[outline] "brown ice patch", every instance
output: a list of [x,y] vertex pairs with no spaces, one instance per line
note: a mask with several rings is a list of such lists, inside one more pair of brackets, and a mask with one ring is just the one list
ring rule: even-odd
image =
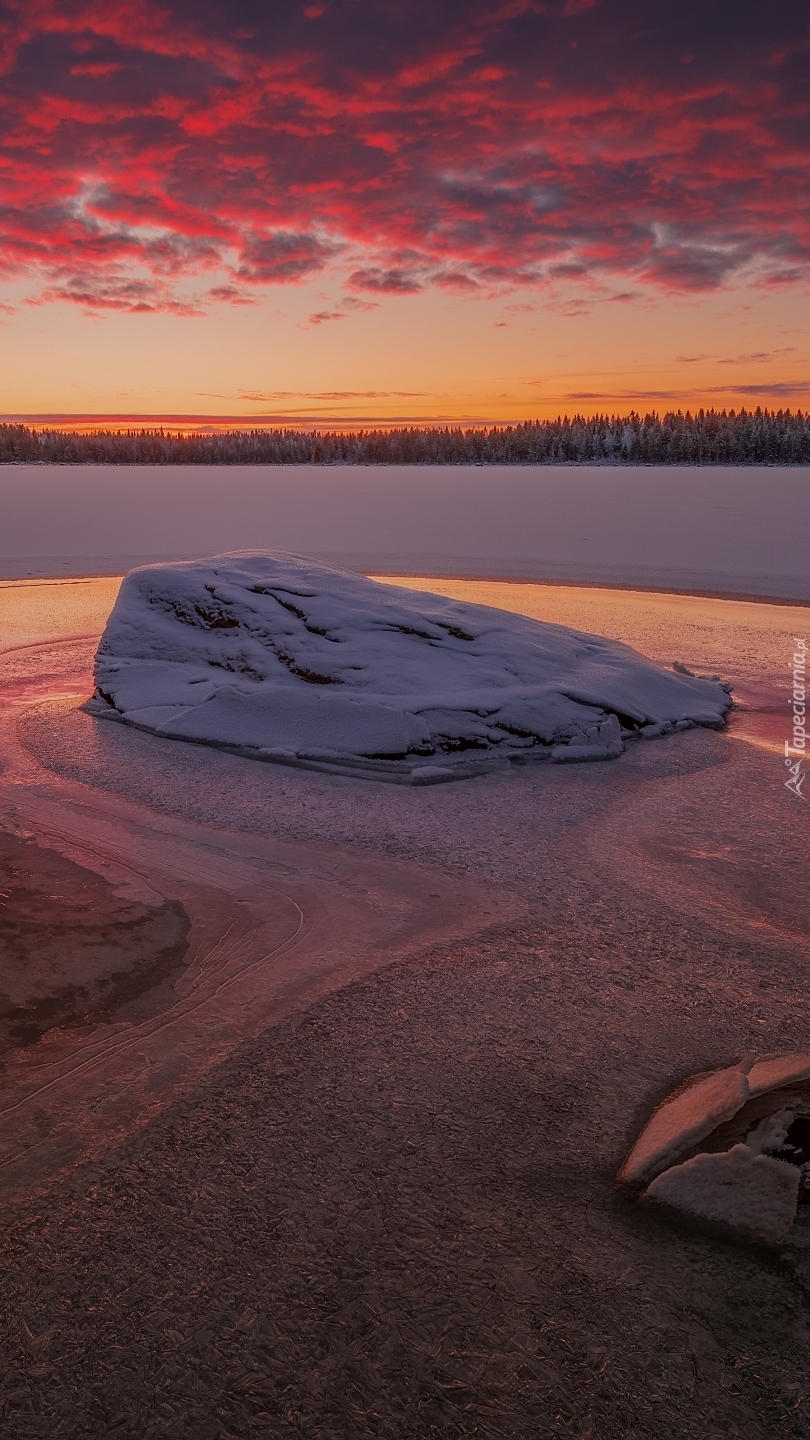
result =
[[[634,887],[651,912],[682,910],[710,926],[722,925],[736,944],[745,935],[795,943],[804,951],[810,936],[806,895],[806,816],[798,802],[787,807],[781,762],[759,749],[715,743],[693,732],[681,737],[662,764],[658,776],[640,773],[647,751],[626,755],[623,802],[601,819],[599,827],[580,827],[576,840],[578,851],[598,856],[599,869],[612,868],[619,888]],[[641,782],[630,787],[625,778],[630,774]]]
[[[514,908],[514,897],[485,895],[461,877],[436,876],[434,869],[371,855],[230,832],[173,820],[96,795],[88,806],[88,792],[59,784],[58,795],[45,797],[39,789],[6,786],[0,773],[0,803],[10,797],[17,821],[42,838],[46,855],[51,840],[69,866],[84,853],[90,876],[76,863],[76,872],[94,887],[98,867],[116,883],[93,893],[116,897],[130,920],[173,913],[170,902],[149,904],[149,896],[176,897],[191,922],[187,964],[164,980],[167,1001],[159,1010],[160,985],[123,1005],[103,1022],[49,1029],[38,1043],[7,1049],[0,1084],[0,1170],[3,1207],[18,1205],[118,1139],[138,1129],[211,1068],[265,1028],[341,984],[421,947],[429,937],[468,932]],[[113,969],[84,977],[85,985],[119,974]],[[63,894],[49,874],[50,895]]]
[[156,1014],[173,1002],[173,982],[185,967],[189,919],[181,903],[169,899],[155,907],[122,895],[119,887],[57,852],[0,831],[0,1056],[15,1048],[36,1045],[49,1030],[89,1026],[115,1018],[137,1020]]

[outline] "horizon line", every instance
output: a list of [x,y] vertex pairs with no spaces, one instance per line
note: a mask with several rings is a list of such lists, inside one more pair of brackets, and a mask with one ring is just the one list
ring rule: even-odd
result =
[[281,414],[235,415],[194,414],[186,412],[158,413],[80,413],[50,412],[0,414],[0,424],[11,425],[15,424],[46,429],[64,428],[73,433],[88,429],[168,428],[172,430],[201,432],[226,428],[237,431],[286,428],[291,430],[320,429],[353,433],[361,429],[384,430],[399,428],[435,429],[448,427],[463,428],[506,428],[532,424],[540,426],[557,423],[558,419],[582,418],[587,421],[599,418],[628,418],[632,413],[639,416],[677,414],[696,416],[700,410],[715,414],[755,414],[757,409],[799,415],[804,413],[799,405],[794,410],[760,403],[756,406],[719,407],[704,404],[675,409],[671,406],[653,410],[561,409],[555,417],[496,418],[477,416],[369,416],[346,417],[285,415]]

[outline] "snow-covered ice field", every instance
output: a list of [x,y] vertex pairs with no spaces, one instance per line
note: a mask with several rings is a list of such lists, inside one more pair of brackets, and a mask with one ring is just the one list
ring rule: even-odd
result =
[[0,466],[0,576],[120,573],[136,564],[251,548],[294,551],[367,572],[528,579],[786,598],[808,603],[807,537],[810,532],[810,490],[807,467],[386,466],[342,467],[77,466]]
[[[808,1047],[807,805],[786,789],[774,714],[752,745],[741,725],[764,716],[733,712],[727,731],[696,729],[632,747],[609,765],[516,767],[455,785],[414,788],[274,766],[97,720],[85,712],[96,639],[111,605],[116,584],[12,588],[16,646],[0,658],[5,696],[0,743],[2,821],[123,884],[145,884],[187,907],[195,949],[173,1008],[135,1028],[119,1019],[6,1059],[4,1162],[7,1195],[52,1188],[15,1236],[6,1281],[33,1334],[45,1334],[65,1265],[93,1286],[97,1307],[70,1320],[99,1395],[115,1406],[123,1382],[104,1327],[159,1313],[171,1332],[173,1388],[194,1424],[193,1336],[209,1334],[206,1364],[229,1415],[240,1413],[227,1376],[282,1372],[311,1434],[332,1423],[328,1406],[346,1376],[369,1409],[393,1396],[429,1406],[437,1426],[461,1435],[472,1402],[484,1433],[592,1435],[608,1440],[810,1434],[805,1405],[808,1251],[735,1246],[652,1216],[617,1192],[613,1178],[652,1110],[685,1076],[736,1064],[746,1054]],[[785,700],[792,635],[810,630],[808,609],[522,586],[499,595],[524,613],[623,640],[662,664],[716,671],[738,688]],[[65,1324],[60,1318],[38,1354],[54,1404],[62,1395]],[[139,1404],[160,1406],[162,1373],[138,1355],[124,1382]],[[56,645],[47,644],[56,599],[63,604]],[[283,1359],[283,1335],[296,1335],[296,1351]],[[459,594],[483,604],[492,591]]]

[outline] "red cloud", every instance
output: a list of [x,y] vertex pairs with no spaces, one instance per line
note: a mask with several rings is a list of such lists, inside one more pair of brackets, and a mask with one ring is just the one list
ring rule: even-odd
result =
[[254,283],[293,283],[307,278],[321,270],[332,252],[332,247],[310,235],[280,232],[267,236],[252,236],[243,243],[241,251],[241,263],[236,273],[239,279]]
[[688,291],[716,288],[740,273],[770,284],[804,283],[810,261],[810,126],[806,101],[807,19],[803,0],[787,0],[767,12],[738,11],[732,33],[695,0],[659,9],[653,30],[644,0],[505,0],[499,5],[445,0],[384,6],[365,0],[345,6],[283,2],[264,18],[248,0],[210,0],[204,11],[187,0],[125,0],[114,7],[96,0],[12,0],[1,23],[0,270],[39,285],[39,297],[111,308],[194,308],[174,287],[205,272],[220,272],[205,294],[209,303],[231,303],[263,286],[300,282],[333,265],[359,293],[410,294],[433,284],[457,290],[604,280]]
[[112,62],[106,63],[100,62],[72,65],[69,72],[73,76],[88,76],[94,78],[106,78],[121,71],[124,67],[120,64]]
[[131,278],[123,276],[98,275],[88,279],[72,276],[62,284],[45,291],[28,303],[39,304],[60,300],[77,304],[89,311],[117,310],[132,313],[150,313],[165,311],[186,316],[199,316],[205,313],[192,303],[176,300],[166,286],[156,281]]
[[417,292],[423,287],[416,278],[402,269],[385,269],[378,267],[370,267],[355,271],[348,277],[348,284],[354,289],[379,293],[398,294],[408,294]]

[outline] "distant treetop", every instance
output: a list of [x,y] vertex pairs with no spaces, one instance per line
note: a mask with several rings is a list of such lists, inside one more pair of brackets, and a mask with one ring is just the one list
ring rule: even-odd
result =
[[326,465],[389,464],[504,464],[515,465],[575,463],[654,464],[810,464],[810,413],[758,410],[715,411],[619,416],[569,417],[486,428],[435,427],[360,431],[348,433],[270,429],[235,430],[212,434],[173,434],[160,428],[126,432],[102,430],[82,434],[10,424],[0,424],[0,463],[124,464],[322,464]]

